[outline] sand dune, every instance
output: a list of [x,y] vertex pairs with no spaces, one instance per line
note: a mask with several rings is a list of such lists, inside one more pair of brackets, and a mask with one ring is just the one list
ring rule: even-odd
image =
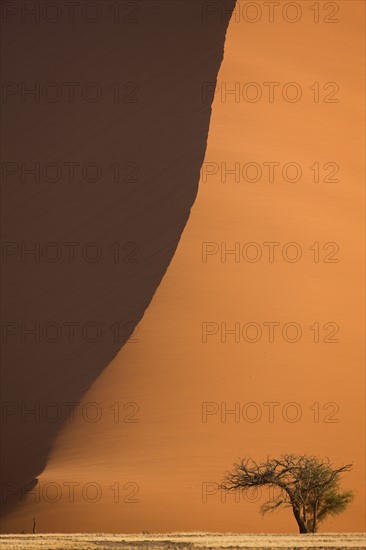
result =
[[[28,10],[28,3],[16,2],[7,20],[2,38],[2,64],[4,87],[18,88],[19,94],[5,94],[2,122],[5,139],[3,152],[4,167],[13,167],[2,182],[3,264],[1,395],[3,403],[2,415],[1,472],[6,494],[3,500],[6,510],[21,497],[17,486],[30,488],[45,466],[56,435],[69,414],[66,403],[77,402],[125,343],[131,330],[142,317],[173,256],[197,192],[200,168],[204,157],[211,111],[211,98],[203,104],[201,98],[201,80],[215,81],[222,58],[227,21],[217,19],[206,25],[202,24],[200,3],[146,1],[118,4],[126,18],[127,9],[140,12],[137,20],[117,24],[112,17],[113,2],[98,3],[103,16],[95,25],[80,18],[80,10],[73,25],[65,18],[66,6],[61,0],[52,5],[65,17],[53,24],[43,18],[37,24]],[[87,101],[81,94],[85,81],[101,90],[99,101]],[[45,90],[57,87],[62,92],[58,101],[49,100]],[[75,99],[70,100],[64,85],[72,81],[78,89]],[[21,95],[20,89],[35,89],[34,95]],[[35,9],[48,9],[42,2],[33,2]],[[186,33],[190,34],[191,48],[186,48]],[[67,170],[71,164],[76,169],[72,176]],[[226,4],[233,9],[234,0]],[[56,169],[56,180],[50,173]]]
[[[260,518],[259,507],[268,494],[256,495],[238,502],[221,494],[216,485],[236,458],[248,454],[259,459],[285,452],[312,453],[342,463],[354,462],[354,471],[344,478],[344,487],[355,489],[355,501],[346,513],[327,522],[322,529],[343,532],[364,530],[364,437],[363,312],[360,297],[363,293],[362,121],[362,74],[363,2],[343,1],[340,23],[315,25],[309,18],[294,25],[285,21],[248,23],[231,20],[218,85],[235,86],[235,82],[266,82],[298,82],[304,98],[296,103],[279,100],[251,102],[215,97],[204,170],[213,169],[214,175],[201,178],[198,196],[174,258],[136,333],[84,396],[74,420],[65,425],[39,478],[39,503],[33,493],[4,523],[9,532],[29,531],[34,516],[40,532],[157,532],[172,531],[296,532],[296,526],[290,512]],[[314,538],[267,536],[179,537],[171,547],[209,548],[283,548],[313,544],[317,547],[362,547],[360,535],[320,535]],[[223,182],[222,164],[257,163],[263,168],[263,178],[255,182],[231,175]],[[292,161],[302,167],[302,179],[291,183],[280,175],[272,182],[266,180],[264,162],[283,166]],[[314,102],[311,87],[316,83],[339,82],[338,103]],[[296,263],[282,251],[287,243],[297,243],[302,255]],[[338,181],[329,181],[323,171],[328,162],[339,165]],[[294,332],[282,332],[289,322],[301,327],[301,338],[294,343]],[[87,420],[81,411],[93,402],[96,421]],[[256,243],[262,256],[255,262],[249,260],[258,248],[246,248],[246,243]],[[267,242],[278,243],[273,261],[269,260]],[[268,323],[274,323],[278,329],[273,342],[268,335]],[[322,171],[319,182],[314,180],[314,163],[319,163]],[[90,534],[88,545],[100,548],[99,537]],[[239,242],[239,257],[224,253],[236,247]],[[270,418],[268,403],[276,404],[275,417]],[[69,488],[75,482],[75,498],[71,502]],[[234,329],[239,322],[239,336],[224,331]],[[132,536],[125,544],[138,548]],[[248,333],[243,332],[248,323],[255,323]],[[41,490],[51,483],[49,496]],[[202,258],[203,245],[210,254]],[[68,545],[67,537],[57,544]]]

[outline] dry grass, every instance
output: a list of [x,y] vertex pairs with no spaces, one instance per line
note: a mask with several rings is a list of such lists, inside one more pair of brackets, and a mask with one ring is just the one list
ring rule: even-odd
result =
[[0,535],[1,550],[109,550],[113,549],[136,550],[180,550],[211,549],[215,550],[249,548],[270,550],[274,549],[293,550],[305,548],[310,549],[366,549],[366,541],[365,534],[359,533],[325,533],[313,535],[277,534],[225,534],[203,533],[171,533],[169,534],[138,534],[134,535],[108,534],[50,534],[28,535]]

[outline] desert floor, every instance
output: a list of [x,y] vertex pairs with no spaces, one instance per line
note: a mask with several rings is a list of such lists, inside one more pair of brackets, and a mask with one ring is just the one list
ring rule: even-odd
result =
[[235,534],[189,533],[185,534],[175,533],[168,534],[133,534],[129,535],[115,534],[50,534],[28,535],[1,535],[0,540],[2,550],[18,550],[22,549],[31,550],[45,549],[60,550],[82,549],[83,550],[119,548],[132,550],[143,549],[147,550],[174,549],[234,549],[239,548],[272,549],[291,549],[304,548],[319,549],[323,548],[332,549],[340,549],[347,548],[360,549],[366,547],[366,538],[364,533],[324,533],[313,535],[275,534]]

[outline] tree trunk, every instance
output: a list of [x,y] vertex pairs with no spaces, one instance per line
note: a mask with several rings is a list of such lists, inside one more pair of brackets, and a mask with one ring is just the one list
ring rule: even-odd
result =
[[292,507],[293,513],[299,527],[299,530],[300,534],[304,534],[309,532],[307,527],[302,517],[301,517],[299,509],[296,506],[292,505]]
[[296,501],[292,492],[286,484],[282,483],[277,483],[277,485],[281,488],[288,494],[291,504],[294,516],[296,520],[299,527],[299,530],[300,534],[304,534],[309,532],[309,531],[305,522],[301,515],[299,506],[298,505]]
[[316,502],[313,508],[313,519],[312,528],[312,532],[315,533],[317,532],[317,504]]

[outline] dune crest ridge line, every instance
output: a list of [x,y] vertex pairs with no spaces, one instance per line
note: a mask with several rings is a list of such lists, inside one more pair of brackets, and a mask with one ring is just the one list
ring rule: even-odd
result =
[[[8,140],[3,149],[3,159],[9,161],[3,188],[3,211],[5,254],[3,274],[4,288],[2,321],[5,329],[2,364],[2,399],[6,404],[6,421],[3,425],[1,464],[3,482],[9,485],[4,514],[18,502],[24,490],[32,488],[38,475],[43,471],[53,441],[69,412],[70,403],[76,403],[122,347],[145,311],[172,258],[196,196],[200,170],[204,157],[211,111],[212,95],[202,98],[202,82],[215,83],[222,58],[226,29],[235,0],[226,1],[227,17],[203,21],[201,2],[140,0],[136,13],[128,13],[129,20],[116,22],[109,11],[93,26],[87,20],[74,27],[68,20],[55,26],[44,20],[23,26],[20,18],[8,16],[3,51],[3,76],[9,84],[3,128]],[[47,403],[56,403],[61,410],[55,422],[44,421],[42,410]],[[52,90],[62,94],[58,101],[50,100]]]

